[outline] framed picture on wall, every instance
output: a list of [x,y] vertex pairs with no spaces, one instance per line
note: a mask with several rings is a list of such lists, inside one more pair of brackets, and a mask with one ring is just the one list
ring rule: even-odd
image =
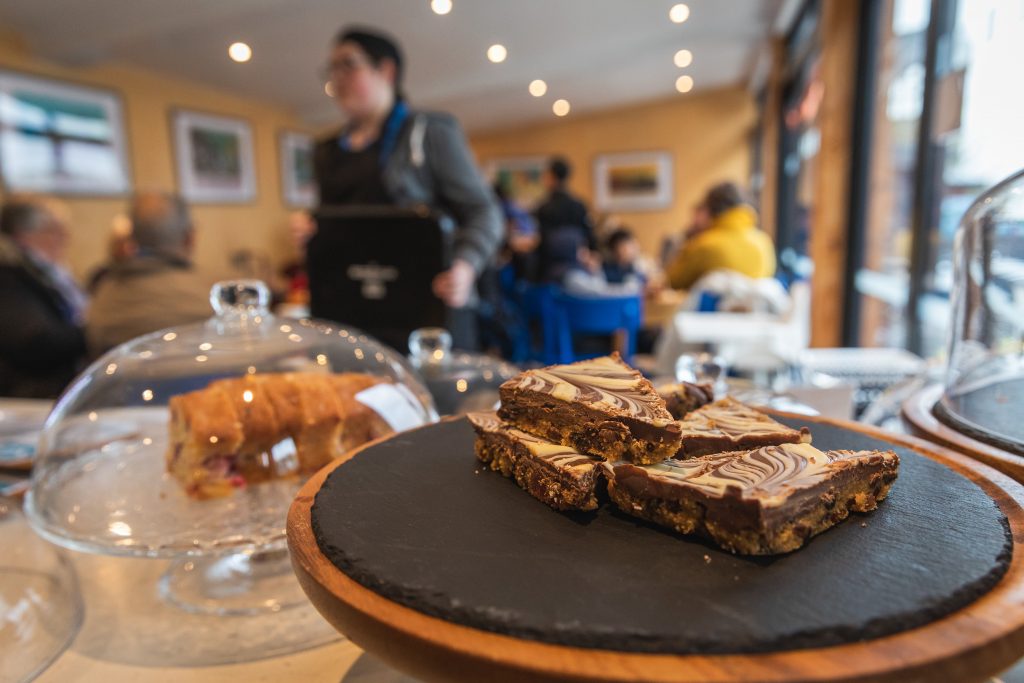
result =
[[194,203],[245,203],[256,199],[256,181],[252,131],[249,123],[242,119],[178,109],[172,112],[172,126],[180,192],[187,201]]
[[289,206],[308,209],[313,208],[317,202],[317,190],[315,182],[313,164],[313,153],[315,142],[311,136],[293,131],[283,131],[279,137],[280,170],[284,202]]
[[601,211],[639,211],[664,209],[671,206],[673,199],[673,166],[671,153],[662,151],[623,153],[599,155],[595,161],[594,184],[595,208]]
[[542,156],[523,157],[498,158],[487,161],[484,168],[485,175],[492,184],[500,184],[512,199],[523,208],[531,210],[542,202],[547,193],[543,183],[543,176],[549,158]]
[[122,104],[118,94],[110,91],[0,70],[0,177],[7,190],[69,195],[122,195],[131,189]]

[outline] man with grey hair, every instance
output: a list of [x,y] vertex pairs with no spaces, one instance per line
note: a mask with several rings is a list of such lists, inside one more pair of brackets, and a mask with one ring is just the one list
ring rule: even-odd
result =
[[199,274],[192,263],[194,229],[187,204],[177,195],[158,192],[140,192],[134,198],[130,209],[131,237],[134,244],[134,255],[122,262],[111,264],[96,290],[86,323],[86,329],[90,352],[95,356],[135,337],[169,327],[200,321],[210,317],[209,293],[212,280]]
[[40,196],[12,195],[0,206],[0,318],[3,322],[0,337],[0,396],[31,398],[55,398],[80,369],[85,353],[85,341],[81,325],[86,299],[63,265],[69,237],[67,208],[58,201]]

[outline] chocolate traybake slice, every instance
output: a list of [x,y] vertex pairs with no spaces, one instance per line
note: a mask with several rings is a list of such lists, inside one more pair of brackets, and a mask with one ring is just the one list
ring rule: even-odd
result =
[[616,353],[610,356],[527,371],[503,383],[499,389],[502,403],[498,416],[518,428],[552,442],[572,447],[578,451],[614,460],[626,460],[641,464],[657,463],[676,454],[680,444],[680,428],[666,408],[664,401],[641,374],[621,361]]
[[811,434],[806,427],[796,430],[783,425],[757,410],[731,398],[727,397],[689,413],[679,424],[682,430],[681,445],[675,457],[681,459],[727,451],[748,450],[764,446],[788,443],[811,443]]
[[475,451],[478,459],[508,477],[514,478],[518,485],[534,497],[557,510],[592,510],[598,507],[597,488],[602,482],[598,458],[582,454],[566,446],[546,442],[535,436],[503,424],[493,412],[477,412],[466,415],[477,433]]
[[711,384],[698,384],[685,382],[665,384],[655,388],[660,396],[665,400],[667,409],[674,419],[682,419],[689,413],[714,401],[714,393]]
[[720,453],[686,460],[673,460],[645,467],[624,463],[603,463],[611,499],[624,512],[668,527],[681,533],[703,535],[732,553],[759,555],[781,554],[800,548],[806,540],[845,519],[851,511],[862,512],[873,511],[886,496],[898,473],[899,458],[893,451],[821,451],[808,444],[784,444],[743,452]]

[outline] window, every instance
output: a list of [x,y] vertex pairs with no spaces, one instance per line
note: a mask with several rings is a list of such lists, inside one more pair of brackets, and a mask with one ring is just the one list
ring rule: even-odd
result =
[[877,77],[871,116],[863,249],[855,279],[854,306],[859,312],[853,341],[861,345],[905,347],[929,357],[945,348],[949,319],[949,295],[952,283],[951,258],[954,233],[966,209],[982,191],[1024,166],[1024,89],[1016,87],[1016,71],[1024,62],[1024,3],[1020,0],[883,0],[879,20]]
[[825,87],[820,75],[820,51],[818,43],[819,3],[810,1],[805,6],[787,40],[786,50],[787,60],[782,95],[782,114],[780,121],[779,176],[776,241],[779,258],[779,275],[786,280],[808,277],[811,270],[808,247],[812,227],[811,218],[814,199],[814,167],[820,146],[819,114]]
[[915,164],[925,80],[925,53],[930,1],[926,0],[885,0],[882,4],[878,42],[879,55],[877,60],[868,167],[867,206],[862,267],[856,273],[854,284],[859,301],[860,321],[856,342],[861,346],[902,347],[906,345],[905,321],[910,270]]

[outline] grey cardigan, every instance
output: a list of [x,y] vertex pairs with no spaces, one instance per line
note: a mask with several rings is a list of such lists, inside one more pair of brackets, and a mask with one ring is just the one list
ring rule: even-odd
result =
[[[456,223],[453,257],[467,261],[478,274],[487,266],[503,239],[503,221],[500,208],[491,190],[485,183],[476,165],[461,127],[453,116],[445,113],[412,110],[400,131],[395,147],[385,164],[382,175],[384,184],[396,206],[426,205],[451,217]],[[336,136],[320,144],[338,144]]]

